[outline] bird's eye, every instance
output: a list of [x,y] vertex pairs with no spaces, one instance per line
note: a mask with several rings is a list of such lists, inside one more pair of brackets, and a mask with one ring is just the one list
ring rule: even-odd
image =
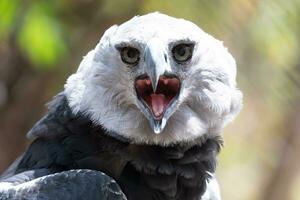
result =
[[191,44],[178,44],[180,45],[176,45],[172,50],[172,53],[174,58],[176,62],[181,63],[185,62],[191,59],[193,51],[193,45]]
[[137,64],[140,58],[140,54],[138,50],[134,48],[130,47],[125,47],[120,50],[121,56],[122,61],[127,64],[133,65]]

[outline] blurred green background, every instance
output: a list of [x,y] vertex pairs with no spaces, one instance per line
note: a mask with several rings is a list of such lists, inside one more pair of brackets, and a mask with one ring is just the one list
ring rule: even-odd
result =
[[238,66],[238,84],[244,95],[244,107],[236,121],[228,126],[224,131],[225,145],[220,155],[217,175],[220,182],[223,200],[300,200],[300,82],[300,0],[167,0],[163,1],[151,0],[55,0],[50,1],[36,0],[0,0],[0,174],[25,149],[29,142],[25,137],[26,132],[45,112],[44,104],[63,88],[64,81],[76,69],[84,55],[95,46],[104,30],[114,24],[119,24],[134,16],[156,11],[193,21],[203,29],[224,42],[236,59]]

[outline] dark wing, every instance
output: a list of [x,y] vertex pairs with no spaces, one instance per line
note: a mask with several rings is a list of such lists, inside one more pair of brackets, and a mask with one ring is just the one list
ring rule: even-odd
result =
[[[113,179],[101,172],[104,169],[111,169],[111,166],[123,166],[115,163],[115,160],[103,159],[99,159],[100,155],[106,155],[110,158],[111,147],[118,148],[108,141],[97,137],[103,135],[93,130],[102,131],[99,127],[94,129],[90,121],[82,115],[74,115],[68,106],[67,101],[63,93],[55,97],[53,101],[49,104],[49,110],[45,116],[39,121],[35,125],[28,133],[28,137],[35,139],[24,154],[12,164],[10,168],[0,177],[0,200],[13,199],[36,199],[40,200],[55,199],[62,199],[66,200],[71,199],[101,199],[105,200],[116,199],[127,199],[117,184]],[[105,146],[110,148],[105,153],[101,150]],[[98,170],[82,170],[78,168],[86,168]],[[117,174],[120,170],[115,169]],[[117,159],[118,163],[121,160]]]
[[[88,200],[126,200],[126,197],[123,193],[118,185],[113,179],[101,172],[90,170],[71,170],[35,178],[34,173],[40,174],[46,172],[46,170],[37,172],[33,171],[24,172],[8,179],[0,183],[0,200],[7,200],[21,199],[28,200],[50,200],[54,199],[73,200],[79,200],[83,199]],[[32,180],[28,179],[36,178]]]

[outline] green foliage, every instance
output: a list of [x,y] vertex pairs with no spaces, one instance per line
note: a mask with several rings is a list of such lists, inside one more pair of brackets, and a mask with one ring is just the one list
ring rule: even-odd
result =
[[24,22],[21,28],[18,41],[21,48],[28,57],[33,64],[36,69],[41,70],[47,70],[51,69],[55,67],[61,57],[65,55],[66,49],[66,42],[64,41],[59,21],[55,18],[53,13],[48,4],[42,3],[32,5],[28,10],[24,18]]
[[54,68],[62,57],[66,54],[66,42],[63,37],[63,32],[61,29],[60,20],[55,15],[50,3],[41,2],[32,4],[23,4],[18,0],[0,0],[0,37],[3,41],[7,41],[16,35],[18,39],[17,43],[23,52],[31,62],[33,67],[38,70],[48,70]]
[[14,24],[14,21],[16,17],[19,1],[20,0],[0,0],[0,38],[5,38],[11,30],[12,24]]

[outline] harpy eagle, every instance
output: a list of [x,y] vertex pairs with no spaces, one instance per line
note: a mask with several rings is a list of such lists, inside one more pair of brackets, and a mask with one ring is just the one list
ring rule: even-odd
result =
[[18,158],[0,178],[0,199],[95,199],[162,200],[219,200],[218,186],[213,176],[216,166],[216,157],[222,144],[221,129],[238,114],[242,105],[242,94],[236,87],[236,64],[234,59],[221,42],[203,31],[193,23],[158,13],[151,13],[143,16],[137,16],[118,26],[114,25],[106,31],[95,48],[85,56],[77,71],[68,78],[63,91],[56,96],[49,104],[49,109],[45,116],[39,120],[29,132],[28,137],[34,140],[23,155]]

